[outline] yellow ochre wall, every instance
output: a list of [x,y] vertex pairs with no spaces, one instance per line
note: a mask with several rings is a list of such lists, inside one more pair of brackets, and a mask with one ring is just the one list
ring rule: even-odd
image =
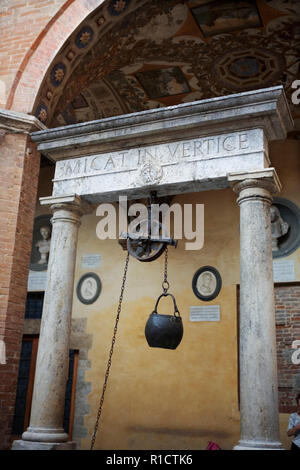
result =
[[[176,196],[172,202],[205,204],[205,237],[203,250],[197,251],[184,251],[184,240],[180,241],[177,249],[169,247],[169,272],[170,292],[174,293],[183,320],[184,330],[183,339],[176,351],[149,348],[144,335],[145,324],[161,291],[164,256],[151,263],[142,263],[130,257],[126,288],[108,386],[106,393],[101,423],[95,447],[99,449],[205,449],[208,440],[216,441],[223,449],[230,449],[239,441],[237,314],[236,286],[239,282],[239,209],[236,203],[236,196],[231,189]],[[87,317],[87,333],[93,335],[93,342],[88,357],[91,362],[91,368],[85,372],[85,381],[91,382],[91,392],[87,399],[92,411],[84,419],[90,436],[81,440],[81,449],[89,448],[104,378],[115,320],[126,254],[116,240],[99,240],[96,236],[96,226],[99,219],[94,213],[83,217],[80,230],[76,266],[73,308],[73,318]],[[280,196],[290,199],[300,207],[299,174],[299,141],[287,140],[270,144],[271,163],[276,169],[284,188]],[[100,276],[103,289],[98,300],[93,305],[84,305],[78,300],[75,291],[79,278],[90,270],[81,268],[81,256],[90,253],[101,253],[101,263],[99,268],[92,270]],[[201,302],[193,293],[191,285],[194,272],[203,265],[212,265],[218,269],[222,278],[222,288],[218,297],[211,302]],[[221,322],[189,322],[189,306],[210,305],[221,305]],[[287,449],[291,440],[286,437],[288,414],[280,414],[281,440]],[[296,280],[300,282],[300,249],[287,258],[295,260]],[[159,313],[172,313],[171,300],[162,300],[159,309]]]

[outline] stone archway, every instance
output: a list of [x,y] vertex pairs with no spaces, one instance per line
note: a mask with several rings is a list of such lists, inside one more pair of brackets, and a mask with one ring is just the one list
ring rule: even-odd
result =
[[[24,310],[27,277],[26,262],[28,261],[38,175],[39,157],[29,139],[28,134],[33,131],[44,127],[38,120],[27,116],[34,113],[38,95],[42,85],[43,79],[50,69],[51,65],[70,36],[82,22],[100,6],[105,3],[100,0],[68,0],[48,23],[27,53],[18,71],[7,102],[8,110],[1,114],[0,118],[1,128],[4,132],[3,148],[11,165],[5,168],[6,179],[4,177],[1,189],[4,193],[2,215],[4,219],[11,221],[1,243],[1,247],[10,260],[2,269],[1,274],[5,280],[5,296],[1,305],[3,309],[5,322],[9,312],[14,312],[13,307],[17,295],[18,301],[18,307],[17,320],[13,326],[13,333],[20,339],[22,327],[22,314]],[[243,75],[243,65],[254,65],[254,73],[258,63],[253,60],[253,50],[249,60],[249,54],[238,53],[235,58],[235,66],[234,70],[236,75]],[[223,62],[215,63],[215,71],[221,66],[226,68],[226,73],[221,86],[232,83],[229,71],[229,59],[227,54]],[[14,357],[14,375],[16,375],[18,358]],[[15,344],[11,343],[11,350],[18,346],[18,340]],[[10,186],[12,179],[14,182],[13,193]],[[7,243],[7,237],[15,242]],[[281,13],[285,20],[286,15]],[[26,224],[23,223],[26,216]],[[16,286],[20,291],[16,292]]]

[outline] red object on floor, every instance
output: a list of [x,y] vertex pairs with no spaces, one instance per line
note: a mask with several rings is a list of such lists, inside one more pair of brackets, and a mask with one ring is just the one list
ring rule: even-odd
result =
[[218,444],[217,444],[212,441],[208,441],[208,444],[205,450],[221,450],[221,449]]

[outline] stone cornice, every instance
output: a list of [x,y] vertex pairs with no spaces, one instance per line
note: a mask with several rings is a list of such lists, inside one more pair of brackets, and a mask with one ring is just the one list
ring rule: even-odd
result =
[[40,122],[36,117],[26,114],[4,109],[0,109],[0,130],[9,133],[30,133],[37,130],[43,130],[47,129],[45,125]]
[[145,145],[184,138],[188,132],[189,137],[195,136],[199,137],[217,133],[223,133],[254,128],[262,128],[268,140],[283,139],[292,128],[293,124],[283,87],[275,87],[235,94],[162,108],[119,116],[31,133],[32,140],[38,143],[38,149],[54,161],[64,158],[73,158],[97,151],[97,152],[139,146],[141,142]]

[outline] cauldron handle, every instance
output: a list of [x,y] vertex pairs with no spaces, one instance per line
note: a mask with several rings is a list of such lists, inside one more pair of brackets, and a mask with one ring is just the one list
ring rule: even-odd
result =
[[[172,293],[163,292],[158,298],[155,305],[154,311],[151,313],[153,313],[157,314],[157,310],[158,304],[160,300],[162,297],[171,296],[173,300],[174,308],[174,316],[179,316],[180,318],[180,313],[177,306],[175,298]],[[177,313],[178,315],[175,314]]]

